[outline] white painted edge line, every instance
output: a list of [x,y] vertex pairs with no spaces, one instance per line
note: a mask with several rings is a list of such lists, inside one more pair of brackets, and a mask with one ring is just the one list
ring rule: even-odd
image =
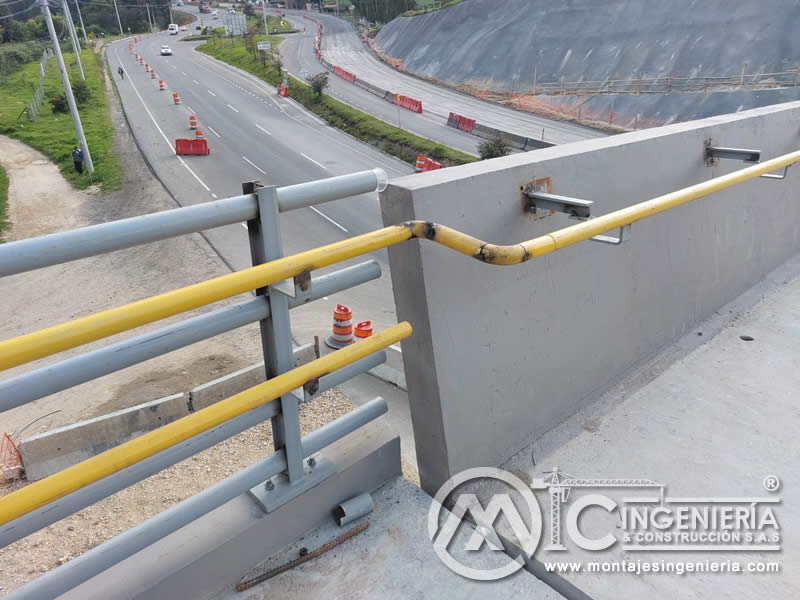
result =
[[209,125],[206,127],[214,134],[219,138],[221,138],[221,136]]
[[[206,191],[210,192],[210,189],[199,177],[185,162],[182,158],[175,153],[175,149],[173,145],[169,140],[157,123],[154,117],[141,96],[131,78],[128,72],[128,80],[151,120],[173,153],[180,162],[201,185]],[[114,51],[118,61],[119,58],[116,46]],[[123,71],[127,72],[124,66]]]
[[310,157],[304,153],[301,152],[300,155],[312,162],[321,168],[327,171],[328,170],[325,166],[314,159]]
[[209,94],[210,94],[215,97],[216,97],[216,94],[210,90],[207,90]]
[[231,105],[229,104],[225,105],[237,113],[241,112],[240,111]]
[[242,159],[258,170],[260,172],[265,175],[267,175],[266,171],[265,171],[259,167],[245,156],[242,156]]
[[271,136],[274,135],[260,125],[256,123],[256,127],[257,127],[265,133]]
[[198,81],[193,79],[192,81],[197,85],[200,85]]
[[348,231],[347,229],[326,215],[315,207],[311,206],[309,208],[337,227],[343,231],[347,233]]

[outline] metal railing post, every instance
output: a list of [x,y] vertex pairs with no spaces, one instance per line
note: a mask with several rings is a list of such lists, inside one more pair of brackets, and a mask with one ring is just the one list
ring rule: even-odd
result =
[[[256,290],[256,294],[269,296],[270,316],[260,322],[262,344],[267,380],[292,369],[294,365],[289,313],[288,297],[275,285]],[[283,257],[283,252],[280,233],[279,210],[276,187],[263,187],[254,181],[243,184],[243,194],[257,193],[258,217],[247,222],[253,265],[266,263]],[[271,419],[275,452],[283,450],[286,457],[288,478],[291,485],[303,478],[304,472],[302,451],[300,439],[298,399],[290,393],[280,398],[281,411]]]

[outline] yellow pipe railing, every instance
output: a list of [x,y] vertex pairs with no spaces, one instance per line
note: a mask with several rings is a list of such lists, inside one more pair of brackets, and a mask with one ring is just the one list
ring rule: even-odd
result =
[[118,446],[0,498],[0,526],[166,449],[282,396],[312,380],[356,361],[408,337],[413,330],[406,321],[354,344],[287,372],[249,389]]
[[789,154],[658,197],[518,244],[506,246],[490,244],[442,225],[418,221],[392,226],[213,279],[8,340],[0,343],[0,371],[227,298],[414,238],[429,239],[461,253],[494,265],[513,265],[550,253],[627,224],[632,223],[800,161],[800,150]]

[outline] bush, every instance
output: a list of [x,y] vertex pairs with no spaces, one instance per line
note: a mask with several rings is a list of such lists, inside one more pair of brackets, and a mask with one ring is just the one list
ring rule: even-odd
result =
[[318,98],[321,97],[324,91],[328,84],[328,73],[319,73],[314,75],[308,79],[309,84]]
[[481,160],[483,160],[505,156],[511,152],[511,148],[507,141],[498,135],[496,137],[482,141],[478,147],[478,152]]
[[62,93],[50,98],[48,101],[50,103],[52,112],[55,113],[64,113],[69,112],[69,108],[66,96]]
[[82,105],[89,101],[91,93],[90,89],[84,80],[77,80],[72,83],[72,89],[75,100],[78,105]]

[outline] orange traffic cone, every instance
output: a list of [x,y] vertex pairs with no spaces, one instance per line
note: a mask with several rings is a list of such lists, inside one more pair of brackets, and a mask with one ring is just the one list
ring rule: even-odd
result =
[[425,159],[424,155],[418,155],[417,159],[416,160],[416,172],[421,172],[424,166],[425,160]]
[[356,324],[354,332],[355,338],[362,339],[366,338],[371,336],[373,332],[371,321],[363,321]]
[[173,97],[174,103],[175,105],[179,105],[180,103],[179,93],[173,93]]
[[326,339],[325,343],[330,347],[336,349],[342,348],[353,343],[353,337],[352,314],[351,309],[345,305],[338,304],[334,311],[333,334]]
[[163,80],[159,80],[159,87],[160,91],[164,91],[166,90],[166,86]]
[[190,129],[197,129],[198,126],[197,119],[194,115],[190,115],[189,118],[189,125]]

